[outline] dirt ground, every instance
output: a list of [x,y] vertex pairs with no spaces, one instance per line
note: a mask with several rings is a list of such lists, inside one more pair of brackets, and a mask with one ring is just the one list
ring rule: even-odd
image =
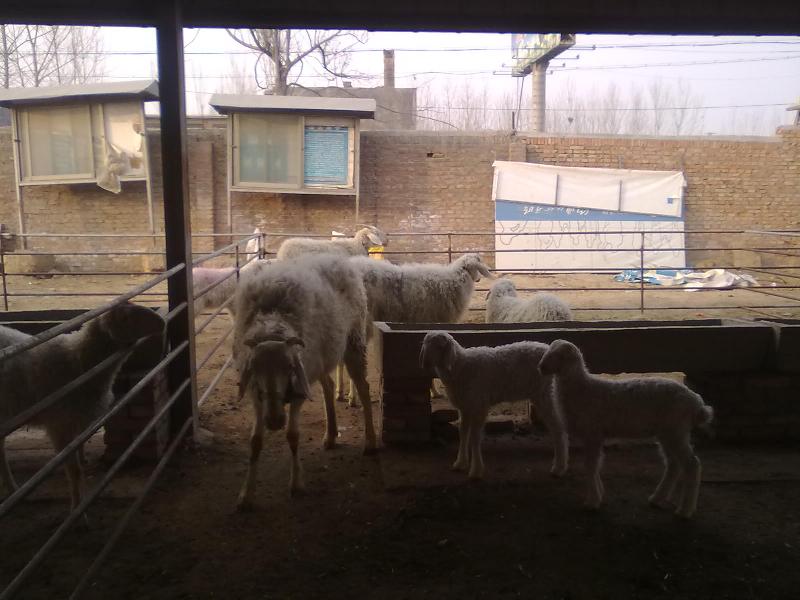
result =
[[[201,410],[201,425],[214,435],[208,443],[189,445],[167,469],[85,597],[92,598],[478,598],[517,597],[567,599],[674,598],[796,598],[800,580],[800,447],[724,446],[702,437],[696,442],[704,470],[698,515],[689,523],[647,506],[646,499],[658,480],[660,464],[656,448],[649,444],[610,444],[604,470],[607,501],[597,514],[581,509],[583,476],[581,448],[574,448],[570,474],[558,481],[547,474],[552,454],[545,434],[520,430],[486,437],[487,480],[475,485],[448,469],[457,451],[453,439],[441,439],[420,448],[384,448],[375,456],[362,456],[362,411],[338,404],[340,445],[330,452],[320,448],[325,421],[319,396],[303,408],[301,452],[308,488],[305,495],[291,499],[288,494],[288,450],[282,435],[267,435],[254,512],[236,513],[234,504],[247,467],[250,408],[236,403],[234,374],[229,370]],[[19,598],[67,597],[153,468],[145,464],[126,469],[91,509],[89,525],[70,532]],[[0,524],[0,584],[2,588],[64,519],[68,502],[60,472]],[[747,310],[714,310],[721,306],[764,305],[783,301],[738,289],[731,292],[654,292],[647,302],[701,302],[703,308],[647,313],[646,319],[757,315]],[[22,431],[11,437],[9,460],[19,480],[30,476],[52,453],[37,432]],[[572,291],[577,306],[638,306],[638,291],[622,287],[611,299]],[[103,477],[102,444],[96,436],[88,448],[90,486]],[[197,342],[201,358],[231,323],[225,316],[215,321]],[[201,392],[226,358],[230,346],[228,340],[199,376]],[[578,311],[578,318],[638,318],[638,311]],[[31,290],[64,289],[70,285],[54,279],[26,282]],[[778,316],[800,316],[797,308],[757,310]],[[86,306],[86,299],[58,298],[58,307]],[[137,284],[128,277],[115,291]],[[508,417],[520,418],[520,411],[504,409]],[[84,277],[78,287],[90,289]]]

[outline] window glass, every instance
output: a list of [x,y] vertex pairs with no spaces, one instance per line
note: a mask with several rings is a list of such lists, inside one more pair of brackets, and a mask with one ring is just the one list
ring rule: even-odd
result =
[[239,119],[239,180],[243,182],[300,185],[300,150],[299,119],[293,116],[281,115],[262,115],[240,114]]
[[39,177],[54,176],[66,176],[84,174],[92,175],[94,171],[92,163],[91,146],[91,130],[88,110],[86,106],[43,108],[29,109],[28,114],[28,135],[31,176]]

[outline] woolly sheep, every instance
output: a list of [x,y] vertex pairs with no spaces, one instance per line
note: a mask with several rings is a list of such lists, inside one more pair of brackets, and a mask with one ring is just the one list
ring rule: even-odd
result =
[[379,321],[413,323],[451,323],[460,320],[468,306],[474,290],[474,284],[484,277],[493,277],[477,253],[467,253],[447,265],[428,263],[412,263],[400,265],[358,257],[350,260],[362,275],[368,299],[370,321]]
[[[112,384],[118,372],[132,350],[133,343],[139,338],[162,333],[164,329],[164,320],[149,308],[123,303],[89,322],[77,331],[60,335],[29,350],[0,362],[0,422],[4,422],[22,412],[73,380],[119,350],[127,350],[105,370],[32,418],[28,424],[45,430],[57,453],[106,411],[113,399]],[[76,453],[64,463],[69,485],[72,510],[79,504],[83,477],[80,461]],[[0,349],[28,341],[31,336],[0,325]],[[17,488],[5,458],[5,440],[0,438],[0,463],[4,485],[11,491]]]
[[366,372],[366,326],[367,302],[364,287],[358,274],[349,262],[333,256],[309,256],[293,261],[276,261],[268,266],[260,263],[244,276],[236,295],[236,316],[234,328],[234,360],[240,375],[239,398],[248,395],[253,403],[255,418],[251,434],[251,452],[249,468],[238,501],[239,509],[248,509],[252,504],[258,460],[262,445],[263,428],[278,430],[286,426],[285,405],[290,405],[286,437],[292,454],[289,488],[292,494],[304,488],[298,453],[300,407],[309,394],[309,386],[318,380],[323,388],[327,427],[323,445],[327,448],[334,447],[338,431],[334,406],[334,384],[330,372],[343,360],[355,384],[363,407],[365,424],[365,453],[375,451],[376,444]]
[[562,300],[553,294],[537,293],[533,297],[524,299],[517,296],[517,291],[513,281],[506,279],[499,279],[491,288],[487,296],[486,317],[486,323],[501,322],[567,321],[573,318],[569,306]]
[[[236,267],[215,268],[207,267],[195,267],[192,269],[193,283],[194,311],[196,316],[206,310],[218,308],[235,293],[239,278],[235,275]],[[257,261],[261,260],[258,255],[259,249],[258,237],[248,240],[245,249],[245,258],[247,262],[240,268],[240,274],[252,268]],[[218,281],[221,282],[197,299],[197,295],[205,289]],[[234,309],[233,304],[229,304],[227,309],[234,317]],[[260,228],[255,228],[253,234],[261,234]]]
[[541,372],[555,377],[557,399],[561,406],[568,431],[583,441],[587,473],[587,494],[585,504],[595,510],[602,502],[604,491],[600,473],[605,437],[642,438],[655,437],[659,442],[665,462],[664,473],[655,491],[648,499],[656,507],[669,507],[677,495],[677,515],[689,519],[696,510],[701,474],[701,465],[691,446],[692,428],[709,423],[713,417],[713,409],[705,404],[700,396],[679,382],[664,378],[639,378],[612,380],[599,377],[588,372],[581,351],[572,343],[562,340],[555,340],[539,364]]
[[277,259],[284,259],[295,258],[307,254],[334,254],[345,257],[354,256],[367,256],[371,246],[388,245],[388,236],[377,227],[367,225],[357,231],[353,238],[347,238],[328,240],[309,238],[291,238],[284,241],[280,246],[277,253]]
[[396,265],[387,262],[356,258],[351,260],[362,275],[368,298],[370,318],[377,321],[389,321],[411,323],[444,323],[458,321],[467,309],[474,290],[474,284],[484,277],[493,277],[477,253],[469,253],[463,255],[448,265],[419,263]]
[[567,471],[568,453],[567,436],[554,400],[552,376],[540,374],[537,367],[548,348],[546,344],[526,341],[495,347],[483,347],[463,348],[448,332],[432,331],[425,335],[420,354],[420,367],[432,368],[444,384],[450,401],[459,412],[459,449],[453,470],[468,470],[470,479],[480,479],[485,474],[481,448],[482,431],[491,406],[501,402],[526,400],[534,403],[553,437],[554,457],[551,473],[559,477]]

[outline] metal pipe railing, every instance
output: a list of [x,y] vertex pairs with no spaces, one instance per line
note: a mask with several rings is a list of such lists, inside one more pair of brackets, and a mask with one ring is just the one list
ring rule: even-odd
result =
[[156,285],[181,271],[185,268],[185,264],[181,263],[166,271],[149,281],[119,296],[112,301],[90,310],[78,316],[37,335],[33,336],[31,340],[15,345],[0,350],[0,362],[6,359],[37,346],[61,334],[72,330],[137,296],[142,294]]
[[169,353],[134,386],[110,407],[108,411],[96,419],[38,471],[15,491],[10,494],[0,505],[0,519],[5,515],[58,467],[102,426],[137,396],[151,380],[163,370],[189,346],[188,341],[184,341]]

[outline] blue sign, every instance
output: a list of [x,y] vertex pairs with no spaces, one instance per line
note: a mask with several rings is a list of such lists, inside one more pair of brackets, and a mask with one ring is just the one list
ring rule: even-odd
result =
[[304,133],[304,184],[315,184],[348,185],[349,132],[348,127],[318,126],[306,126]]
[[670,216],[602,210],[598,209],[570,207],[540,204],[534,204],[503,200],[497,199],[496,204],[496,221],[569,221],[573,220],[586,221],[629,221],[682,222],[683,218]]

